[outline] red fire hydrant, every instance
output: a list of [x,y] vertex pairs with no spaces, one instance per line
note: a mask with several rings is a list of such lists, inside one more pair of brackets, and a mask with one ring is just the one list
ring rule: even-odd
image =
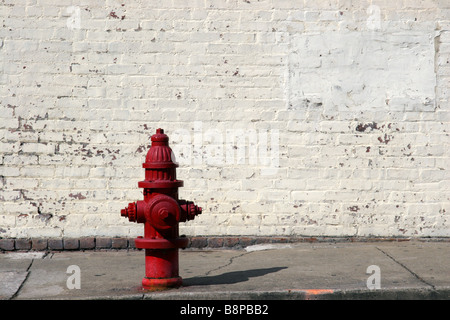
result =
[[179,275],[178,248],[187,248],[188,238],[179,236],[179,223],[194,219],[196,215],[201,214],[202,209],[192,202],[178,199],[178,188],[183,186],[183,180],[176,180],[176,169],[178,165],[174,160],[173,152],[167,143],[169,139],[162,129],[157,129],[155,134],[151,137],[152,143],[142,167],[145,168],[145,180],[138,182],[138,187],[143,188],[144,200],[130,203],[127,208],[121,210],[121,215],[133,222],[144,223],[144,237],[135,238],[135,247],[145,249],[145,276],[142,281],[143,289],[156,290],[171,287],[179,287],[182,283],[182,279]]

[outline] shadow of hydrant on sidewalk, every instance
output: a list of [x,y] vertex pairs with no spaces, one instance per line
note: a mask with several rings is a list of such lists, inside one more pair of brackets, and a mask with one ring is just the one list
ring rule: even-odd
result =
[[183,278],[183,286],[209,285],[226,284],[233,284],[247,281],[253,277],[258,277],[266,275],[270,273],[277,272],[288,267],[272,267],[270,268],[264,268],[247,270],[239,271],[228,272],[223,274],[212,276],[207,276],[187,278]]

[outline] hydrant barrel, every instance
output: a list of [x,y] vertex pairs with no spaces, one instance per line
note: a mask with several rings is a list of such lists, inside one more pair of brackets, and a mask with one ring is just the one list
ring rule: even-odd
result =
[[182,283],[182,279],[179,275],[179,268],[178,249],[169,249],[163,250],[159,249],[146,249],[145,257],[145,269],[146,275],[151,275],[151,277],[144,277],[142,283],[144,288],[150,288],[179,287]]
[[154,290],[180,286],[183,282],[179,274],[178,248],[187,248],[188,238],[179,236],[179,222],[185,222],[193,219],[202,212],[202,208],[189,201],[178,199],[178,188],[183,186],[183,181],[176,178],[176,169],[178,165],[174,160],[174,155],[168,143],[169,139],[162,129],[157,129],[155,134],[151,138],[151,146],[142,165],[145,170],[145,180],[138,182],[138,187],[143,188],[144,199],[129,204],[126,208],[121,210],[121,216],[128,218],[130,222],[144,223],[144,236],[135,239],[136,248],[145,249],[145,276],[142,281],[143,289]]

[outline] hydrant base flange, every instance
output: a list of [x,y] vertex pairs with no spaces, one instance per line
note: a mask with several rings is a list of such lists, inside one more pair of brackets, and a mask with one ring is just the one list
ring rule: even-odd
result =
[[150,278],[144,277],[142,281],[142,286],[144,290],[154,291],[163,290],[167,288],[177,288],[181,286],[182,284],[182,278],[180,277],[168,278]]

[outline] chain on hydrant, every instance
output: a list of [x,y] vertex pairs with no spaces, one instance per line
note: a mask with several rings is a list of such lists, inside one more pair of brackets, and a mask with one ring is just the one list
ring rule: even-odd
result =
[[130,203],[127,208],[121,210],[121,215],[133,222],[144,223],[144,237],[135,238],[135,247],[145,249],[145,276],[141,282],[145,289],[155,290],[171,287],[178,287],[183,283],[179,273],[178,248],[185,248],[188,244],[188,238],[179,236],[179,223],[194,219],[196,215],[201,214],[202,209],[192,202],[178,199],[178,188],[183,186],[183,180],[176,180],[176,169],[178,165],[174,160],[173,152],[168,144],[169,139],[162,129],[157,129],[155,134],[150,138],[152,143],[142,167],[145,168],[145,180],[138,182],[138,187],[143,188],[144,200]]

